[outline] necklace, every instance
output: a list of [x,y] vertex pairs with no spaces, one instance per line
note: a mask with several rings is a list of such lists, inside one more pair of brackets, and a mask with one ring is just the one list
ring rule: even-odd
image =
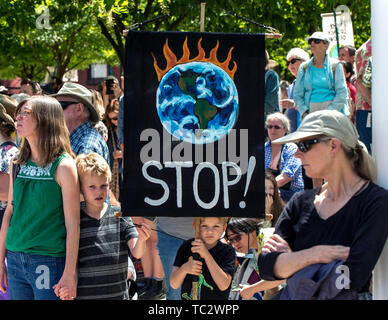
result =
[[360,177],[354,184],[351,188],[350,190],[352,191],[348,194],[345,189],[345,194],[350,198],[356,194],[359,190],[358,188],[355,192],[354,190],[359,183],[364,179]]

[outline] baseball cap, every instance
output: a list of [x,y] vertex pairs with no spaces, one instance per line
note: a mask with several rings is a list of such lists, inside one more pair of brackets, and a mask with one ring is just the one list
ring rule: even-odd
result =
[[65,97],[70,97],[82,103],[89,109],[90,113],[90,121],[94,123],[98,122],[100,117],[97,110],[94,106],[92,102],[92,92],[85,87],[79,84],[71,82],[65,82],[59,91],[55,94],[49,95],[53,97],[58,97],[62,96]]
[[358,132],[347,116],[336,110],[320,110],[307,115],[302,122],[296,131],[273,141],[274,144],[282,144],[297,141],[311,137],[321,135],[337,138],[350,148],[354,148],[358,143]]
[[317,39],[325,41],[329,43],[330,43],[329,37],[327,33],[323,32],[314,32],[312,35],[304,39],[307,41],[309,41],[311,39]]

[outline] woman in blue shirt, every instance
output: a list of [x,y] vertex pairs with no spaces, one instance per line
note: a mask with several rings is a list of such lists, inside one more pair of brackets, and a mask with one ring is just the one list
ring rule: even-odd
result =
[[326,109],[339,111],[349,116],[349,111],[347,107],[347,88],[343,68],[337,68],[338,61],[329,57],[327,51],[330,42],[327,35],[322,32],[316,32],[306,39],[310,45],[313,56],[308,62],[302,64],[299,69],[294,89],[294,97],[295,103],[300,114],[303,117],[312,112]]

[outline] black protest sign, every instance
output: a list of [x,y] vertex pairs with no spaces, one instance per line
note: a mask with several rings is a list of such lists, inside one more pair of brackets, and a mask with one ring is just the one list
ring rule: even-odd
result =
[[124,215],[135,216],[218,216],[263,217],[264,213],[264,70],[265,44],[263,35],[252,34],[187,33],[179,32],[128,32],[126,43],[124,114],[124,181],[121,193],[121,201]]

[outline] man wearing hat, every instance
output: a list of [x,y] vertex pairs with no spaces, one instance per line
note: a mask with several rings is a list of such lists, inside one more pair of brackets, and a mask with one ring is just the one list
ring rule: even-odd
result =
[[66,124],[70,133],[70,141],[73,152],[77,155],[83,153],[87,154],[93,152],[95,152],[103,157],[109,165],[109,152],[106,142],[94,127],[94,124],[99,121],[99,114],[92,102],[92,94],[90,90],[79,84],[70,82],[66,82],[58,92],[58,93],[51,95],[57,99],[63,108]]

